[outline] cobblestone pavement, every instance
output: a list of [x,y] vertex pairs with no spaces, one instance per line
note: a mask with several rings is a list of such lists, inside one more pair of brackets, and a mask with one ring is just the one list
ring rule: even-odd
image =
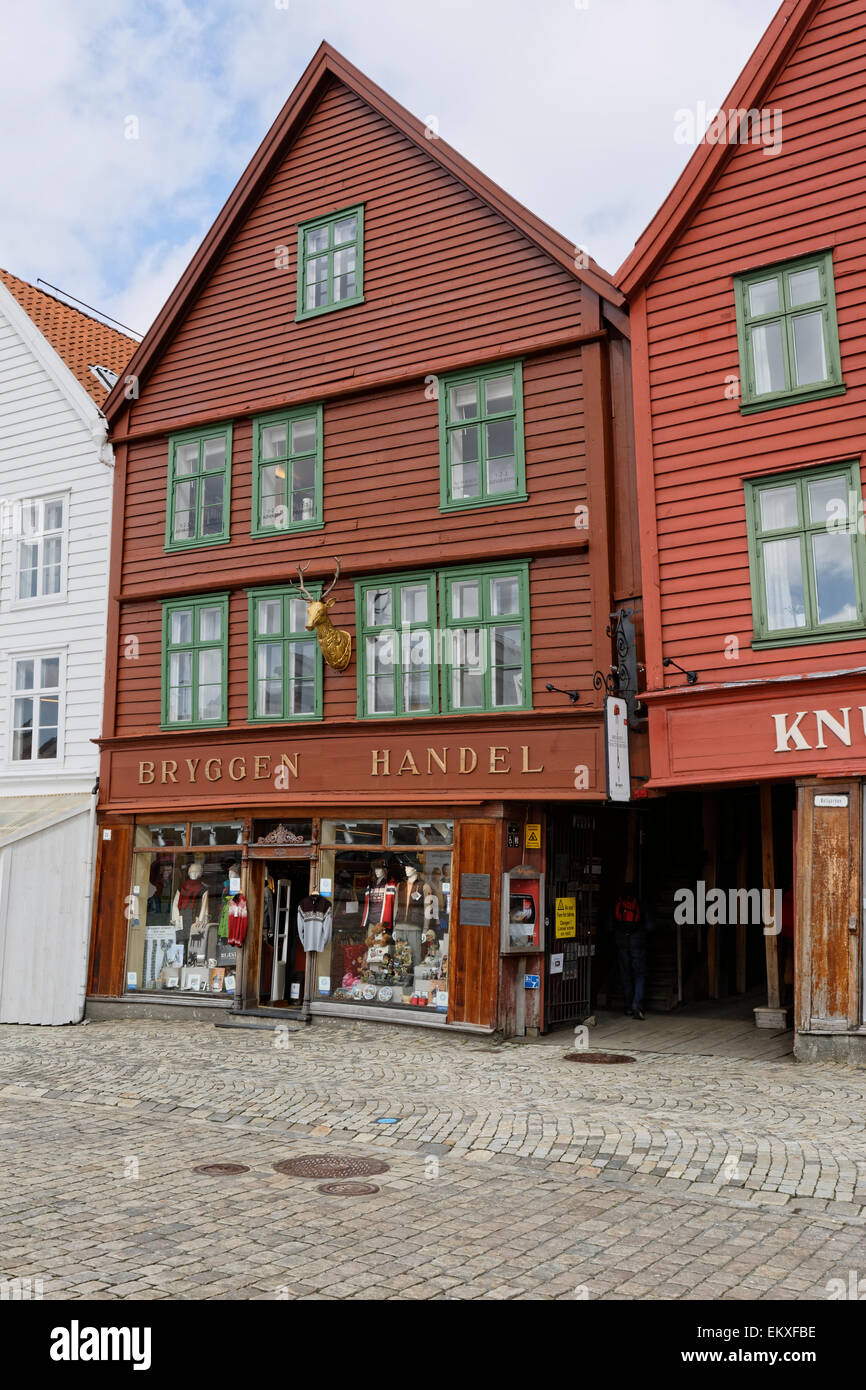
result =
[[[827,1280],[866,1272],[866,1069],[641,1053],[634,1064],[605,1067],[567,1063],[556,1045],[505,1044],[386,1025],[328,1020],[297,1031],[218,1030],[207,1024],[119,1022],[64,1029],[0,1028],[0,1153],[5,1179],[0,1204],[0,1276],[43,1280],[45,1297],[152,1298],[827,1298]],[[372,1196],[334,1197],[318,1193],[316,1180],[284,1177],[270,1167],[279,1158],[308,1152],[379,1156],[390,1165]],[[217,1161],[246,1163],[249,1173],[216,1179],[191,1172],[197,1164]]]

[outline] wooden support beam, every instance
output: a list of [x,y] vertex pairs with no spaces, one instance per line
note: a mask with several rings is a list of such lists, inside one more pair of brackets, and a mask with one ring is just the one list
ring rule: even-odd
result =
[[[747,925],[745,920],[736,923],[735,950],[735,992],[741,994],[746,992],[747,942]],[[736,888],[741,889],[748,889],[747,877],[748,867],[749,815],[744,813],[740,822],[740,841],[738,851]]]
[[[775,865],[773,831],[772,784],[762,782],[760,792],[763,887],[770,894],[769,901],[774,901],[772,895],[775,888]],[[767,933],[764,937],[767,973],[767,1008],[772,1009],[781,1009],[778,948],[778,937]]]
[[[706,853],[704,872],[707,893],[717,886],[718,868],[718,841],[719,833],[718,796],[712,792],[705,792],[703,796],[703,828]],[[721,942],[719,924],[708,924],[706,939],[707,977],[707,991],[709,998],[718,999],[721,993],[720,976],[720,950]]]

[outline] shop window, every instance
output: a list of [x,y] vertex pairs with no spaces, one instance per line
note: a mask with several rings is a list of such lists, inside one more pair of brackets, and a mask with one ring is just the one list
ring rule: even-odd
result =
[[436,620],[436,597],[435,576],[430,573],[359,582],[356,586],[359,664],[358,717],[414,716],[438,712],[439,704],[435,646]]
[[810,642],[863,633],[865,596],[864,539],[861,533],[862,497],[858,462],[745,482],[750,557],[755,645]]
[[321,405],[260,417],[253,422],[253,506],[252,535],[270,536],[322,527],[322,409]]
[[298,224],[297,319],[302,320],[341,308],[363,302],[363,272],[364,206],[358,205]]
[[227,716],[227,690],[228,595],[212,595],[195,599],[171,601],[163,604],[163,644],[162,727],[200,726],[226,724]]
[[499,503],[526,500],[522,381],[522,363],[514,362],[444,377],[439,384],[440,503],[442,511]]
[[205,846],[214,847],[219,846],[240,845],[243,840],[243,822],[228,823],[216,822],[199,824],[193,823],[190,828],[190,844],[194,846]]
[[232,428],[229,424],[206,430],[172,436],[169,442],[166,550],[175,550],[229,541],[230,487]]
[[[317,959],[317,997],[344,1003],[393,1008],[426,1009],[445,1015],[448,1004],[448,965],[452,850],[445,838],[450,822],[394,822],[398,835],[413,836],[418,847],[399,851],[382,844],[382,822],[330,822],[323,822],[320,858],[320,885],[333,901],[333,933],[330,943]],[[355,836],[379,833],[379,848],[363,847],[359,838],[349,841],[342,837],[348,827]],[[431,849],[426,835],[434,824],[443,838]]]
[[[315,631],[309,633],[306,628],[307,601],[299,596],[296,588],[255,590],[249,594],[250,667],[249,674],[249,717],[251,721],[264,720],[281,721],[322,718],[322,659]],[[321,593],[321,585],[312,585],[308,591],[317,599]]]
[[453,821],[442,820],[418,821],[401,820],[388,822],[388,844],[392,846],[419,846],[450,845],[453,841]]
[[441,607],[445,638],[443,657],[443,709],[452,712],[488,711],[531,707],[528,564],[518,564],[450,571],[440,575]]
[[61,658],[59,654],[28,654],[12,658],[12,736],[11,753],[12,761],[18,763],[56,763],[59,757],[60,743],[61,681]]
[[[229,906],[241,887],[241,852],[227,844],[222,851],[139,848],[156,834],[164,840],[178,827],[138,826],[136,834],[131,893],[127,903],[129,923],[126,966],[126,991],[230,997],[239,989],[237,974],[239,948],[229,944]],[[224,827],[227,839],[237,827]],[[191,827],[194,835],[201,827]]]
[[741,405],[744,413],[790,405],[844,392],[842,377],[831,252],[827,252],[735,276],[735,291],[741,379]]
[[383,823],[379,821],[326,821],[322,822],[322,842],[330,844],[365,845],[381,845],[383,841]]
[[15,523],[20,532],[17,549],[17,566],[15,590],[15,604],[29,603],[40,600],[61,599],[65,596],[66,582],[67,510],[68,500],[64,495],[46,498],[28,499],[15,505]]

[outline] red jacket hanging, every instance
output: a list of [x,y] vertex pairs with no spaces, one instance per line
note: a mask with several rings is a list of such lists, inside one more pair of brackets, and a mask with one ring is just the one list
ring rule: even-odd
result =
[[241,947],[244,943],[248,924],[248,915],[245,895],[237,894],[232,899],[228,914],[228,944]]

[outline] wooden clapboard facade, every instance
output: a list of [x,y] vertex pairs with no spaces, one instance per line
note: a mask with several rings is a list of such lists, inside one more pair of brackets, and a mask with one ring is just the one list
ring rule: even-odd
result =
[[[862,487],[866,354],[863,326],[866,114],[866,16],[859,0],[785,0],[686,170],[616,278],[631,307],[651,755],[651,786],[666,790],[762,784],[765,885],[779,887],[780,842],[797,879],[795,1020],[799,1055],[847,1055],[863,1043],[862,789],[866,763],[866,625]],[[769,1023],[781,1022],[776,939],[768,936]]]
[[[235,821],[251,923],[234,1002],[260,1003],[259,920],[267,877],[263,825],[307,821],[300,848],[277,850],[311,864],[310,886],[331,882],[319,852],[335,819],[439,818],[452,824],[448,1021],[487,1028],[537,1022],[545,985],[527,1003],[515,985],[519,963],[499,957],[502,873],[521,862],[542,871],[545,845],[527,849],[523,824],[546,824],[546,809],[606,800],[603,700],[592,676],[611,667],[610,614],[624,607],[640,633],[640,591],[632,433],[629,330],[624,298],[601,268],[494,185],[328,46],[321,46],[107,404],[117,461],[100,810],[104,861],[93,928],[91,1002],[145,997],[127,949],[127,921],[142,925],[140,884],[129,886],[131,849],[149,843],[147,825]],[[426,677],[415,708],[379,707],[368,601],[377,584],[397,606],[421,586],[428,637],[456,624],[458,574],[486,587],[503,577],[523,649],[505,699],[493,696],[493,672],[475,709],[454,701],[446,663]],[[331,623],[352,636],[351,663],[341,672],[316,659],[307,708],[263,716],[257,657],[258,596],[297,597],[298,565],[315,597],[334,576],[336,557],[342,566],[329,611]],[[222,664],[211,718],[177,722],[172,683],[172,614],[198,622],[202,605],[219,608],[217,655],[190,659]],[[492,458],[513,427],[514,459],[484,475],[493,491],[478,497],[478,477],[460,471],[461,424],[475,409],[499,417],[478,427]],[[458,874],[489,874],[488,925],[460,922]],[[302,459],[264,466],[273,433],[299,421],[317,437]],[[314,1012],[339,1007],[322,960],[302,989]],[[296,481],[280,531],[264,498],[290,471]],[[210,513],[193,507],[180,460],[188,460]],[[632,772],[647,771],[639,734],[633,739]],[[202,461],[216,438],[216,482]]]

